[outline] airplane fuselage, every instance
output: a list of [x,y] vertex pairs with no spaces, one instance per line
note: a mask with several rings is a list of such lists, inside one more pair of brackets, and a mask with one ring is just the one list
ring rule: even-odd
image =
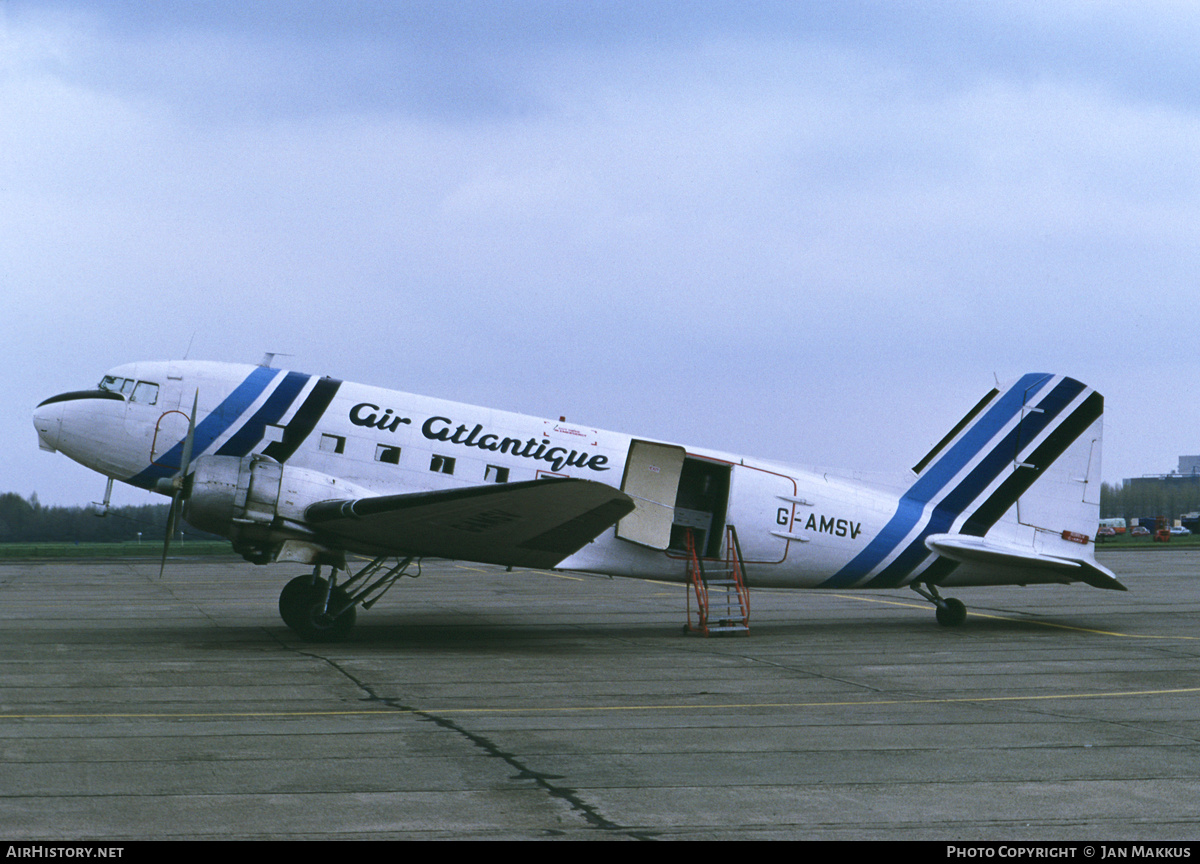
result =
[[[434,492],[555,477],[581,478],[621,489],[638,509],[557,564],[561,569],[680,581],[686,576],[686,535],[690,534],[702,558],[723,555],[727,526],[735,526],[750,580],[758,587],[890,588],[923,581],[933,586],[1072,581],[1062,569],[1077,559],[1091,569],[1090,527],[1080,549],[1080,532],[1099,487],[1099,396],[1075,381],[1053,376],[1031,376],[995,399],[965,430],[952,433],[927,467],[891,485],[584,426],[261,366],[183,361],[133,363],[109,371],[98,389],[57,396],[40,405],[34,417],[41,444],[106,475],[142,488],[166,492],[180,471],[193,401],[196,407],[192,458],[228,464],[229,479],[196,479],[197,489],[229,488],[236,507],[227,526],[195,501],[195,521],[273,559],[283,542],[320,542],[319,532],[304,520],[307,506],[324,499]],[[1068,517],[1042,517],[1024,490],[1065,451],[1073,460],[1055,494],[1071,501]],[[1011,567],[1023,557],[1053,562],[1057,569]],[[271,492],[249,470],[270,465]],[[972,535],[957,545],[954,531]]]

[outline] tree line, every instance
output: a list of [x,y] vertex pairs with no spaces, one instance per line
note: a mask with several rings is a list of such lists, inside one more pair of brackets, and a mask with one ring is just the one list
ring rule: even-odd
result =
[[1200,483],[1187,474],[1175,479],[1171,477],[1129,481],[1115,484],[1101,483],[1100,518],[1153,518],[1162,516],[1173,520],[1190,513],[1200,511]]
[[[81,543],[138,541],[159,542],[165,534],[169,504],[111,507],[103,518],[98,517],[96,508],[77,506],[42,506],[34,493],[28,500],[15,493],[1,493],[0,498],[0,542],[74,542]],[[187,535],[208,538],[213,536],[195,531],[184,525]]]

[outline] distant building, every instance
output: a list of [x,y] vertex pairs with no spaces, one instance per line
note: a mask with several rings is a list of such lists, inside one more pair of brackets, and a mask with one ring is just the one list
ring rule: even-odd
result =
[[1151,490],[1166,489],[1200,489],[1200,472],[1193,474],[1175,474],[1147,476],[1125,479],[1124,484],[1131,488]]
[[1190,517],[1194,513],[1200,513],[1200,455],[1183,455],[1178,457],[1178,470],[1168,474],[1126,478],[1119,486],[1102,495],[1102,518],[1122,517],[1150,521],[1163,517],[1177,522],[1185,514]]
[[1147,476],[1125,479],[1118,498],[1110,504],[1103,515],[1111,517],[1122,516],[1139,519],[1139,524],[1148,524],[1158,517],[1164,517],[1170,520],[1178,520],[1181,514],[1197,510],[1200,506],[1200,469],[1196,473]]

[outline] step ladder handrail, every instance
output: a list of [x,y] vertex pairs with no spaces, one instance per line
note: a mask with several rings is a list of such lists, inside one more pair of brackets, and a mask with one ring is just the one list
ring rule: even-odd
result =
[[[696,596],[697,606],[697,625],[693,628],[691,620],[691,592],[688,592],[686,631],[701,632],[706,636],[713,632],[725,632],[732,631],[749,632],[749,592],[745,580],[745,565],[735,527],[727,524],[724,562],[717,558],[718,567],[712,571],[712,577],[719,575],[729,578],[710,578],[703,561],[697,553],[693,531],[686,530],[687,577]],[[726,615],[710,626],[712,595],[713,590],[724,591],[725,602],[724,609]]]
[[692,584],[692,589],[695,593],[697,605],[697,625],[694,629],[691,624],[691,592],[688,593],[688,607],[687,630],[692,631],[707,632],[708,596],[707,583],[704,575],[703,566],[696,552],[693,531],[689,528],[685,533],[686,541],[688,579]]
[[[745,581],[745,571],[744,560],[735,526],[731,524],[727,526],[728,532],[728,540],[727,547],[731,547],[735,556],[729,564],[731,568],[736,567],[736,574],[734,578],[737,585],[737,591],[744,611],[744,615],[748,628],[748,620],[750,612],[750,606],[749,589]],[[727,548],[727,559],[731,549]]]

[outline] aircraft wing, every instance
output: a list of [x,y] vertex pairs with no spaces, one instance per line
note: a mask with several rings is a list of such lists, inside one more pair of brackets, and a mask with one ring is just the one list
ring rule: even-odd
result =
[[1093,587],[1125,591],[1126,587],[1108,569],[1088,560],[1077,560],[1038,553],[1030,547],[1013,546],[970,535],[952,534],[935,534],[926,538],[925,542],[927,547],[938,554],[959,562],[968,562],[1062,574],[1066,581],[1081,581]]
[[447,490],[317,502],[306,509],[304,518],[319,535],[352,549],[371,554],[389,554],[447,558],[522,567],[550,568],[578,550],[634,509],[634,500],[615,488],[587,479],[548,479]]

